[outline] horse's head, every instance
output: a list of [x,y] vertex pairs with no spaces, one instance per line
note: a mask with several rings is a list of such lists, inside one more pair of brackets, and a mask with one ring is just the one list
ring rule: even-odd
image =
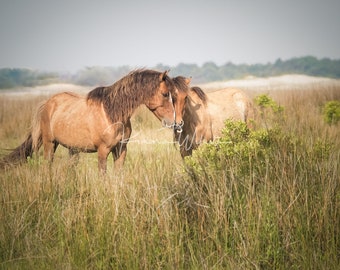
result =
[[154,95],[150,98],[146,104],[150,111],[152,111],[157,118],[162,121],[163,125],[167,127],[174,127],[176,124],[175,120],[176,118],[176,114],[174,108],[173,99],[173,95],[175,92],[174,84],[168,75],[167,76],[168,71],[164,71],[166,72],[161,73],[159,77],[159,86]]
[[186,78],[182,76],[178,76],[174,78],[173,79],[175,85],[174,106],[175,106],[176,118],[174,129],[177,132],[181,134],[184,123],[183,117],[185,112],[185,108],[187,100],[187,97],[190,90],[190,86],[189,85],[191,81],[191,78]]

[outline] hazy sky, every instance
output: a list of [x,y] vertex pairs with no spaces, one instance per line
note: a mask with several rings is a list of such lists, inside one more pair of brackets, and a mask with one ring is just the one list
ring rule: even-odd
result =
[[165,0],[120,0],[0,0],[0,67],[20,67],[56,71],[75,71],[86,66],[110,66],[151,67],[160,63],[172,66],[182,63],[194,63],[200,65],[211,60],[220,66],[228,62],[249,64],[273,62],[278,58],[285,60],[290,58],[311,55],[321,58],[326,57],[340,60],[340,0]]

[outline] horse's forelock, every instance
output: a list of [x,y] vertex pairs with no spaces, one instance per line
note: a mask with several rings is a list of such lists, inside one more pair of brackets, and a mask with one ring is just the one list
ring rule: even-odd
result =
[[176,88],[181,92],[183,92],[188,93],[189,89],[189,84],[188,86],[187,79],[185,77],[181,76],[176,76],[178,77],[173,78],[173,81]]

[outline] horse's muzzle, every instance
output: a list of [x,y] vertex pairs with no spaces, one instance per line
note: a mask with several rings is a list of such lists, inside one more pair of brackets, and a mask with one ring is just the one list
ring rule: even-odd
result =
[[174,125],[174,129],[177,133],[181,133],[183,130],[184,121],[183,120],[179,123],[175,123]]
[[174,128],[175,124],[172,122],[165,119],[161,119],[163,120],[160,122],[162,122],[162,126],[168,128]]

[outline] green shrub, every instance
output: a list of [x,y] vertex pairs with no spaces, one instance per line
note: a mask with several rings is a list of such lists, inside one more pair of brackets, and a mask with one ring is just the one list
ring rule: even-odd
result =
[[273,110],[273,112],[278,113],[283,111],[284,109],[283,107],[279,105],[271,98],[267,95],[265,94],[261,94],[263,95],[260,95],[255,98],[255,102],[261,109],[262,110],[266,108],[269,108]]
[[192,156],[185,159],[186,168],[189,173],[194,176],[205,175],[205,176],[210,175],[227,168],[232,164],[238,164],[237,171],[241,174],[247,174],[251,160],[256,158],[259,161],[265,159],[267,151],[270,145],[270,139],[268,130],[250,131],[245,123],[240,121],[238,122],[227,120],[225,123],[225,127],[222,131],[222,136],[220,139],[210,143],[202,145],[198,150],[194,151]]
[[329,124],[337,124],[340,119],[340,102],[338,101],[330,101],[326,103],[323,108],[323,114],[325,122]]
[[257,96],[254,101],[257,106],[258,106],[260,119],[259,123],[261,123],[267,128],[274,125],[274,126],[278,124],[278,123],[282,123],[285,119],[284,111],[284,107],[282,106],[277,104],[277,102],[272,99],[272,98],[265,94],[264,94]]

